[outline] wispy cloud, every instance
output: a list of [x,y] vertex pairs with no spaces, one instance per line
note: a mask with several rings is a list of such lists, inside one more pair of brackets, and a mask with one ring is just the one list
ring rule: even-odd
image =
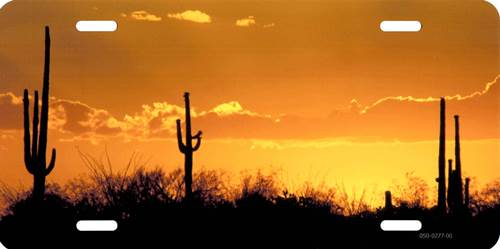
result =
[[275,23],[270,23],[268,24],[264,24],[263,27],[266,28],[271,28],[275,27]]
[[210,23],[212,22],[211,17],[207,14],[199,10],[186,10],[186,11],[179,13],[168,13],[168,18],[172,18],[173,19],[189,21],[197,23]]
[[128,15],[124,13],[122,13],[122,16],[125,17],[129,16],[132,19],[142,21],[148,21],[157,22],[162,20],[163,19],[159,16],[155,15],[143,10],[137,10],[139,11],[134,11],[132,12]]
[[[380,104],[385,103],[383,102],[394,100],[398,101],[417,102],[421,103],[430,102],[436,102],[440,100],[440,97],[424,97],[402,96],[391,96],[385,97],[380,99],[369,105],[363,107],[360,112],[363,114]],[[486,94],[490,90],[493,85],[497,84],[500,78],[500,75],[497,75],[493,81],[486,83],[484,89],[462,96],[463,95],[458,94],[450,96],[445,96],[445,100],[459,100],[457,101],[465,100],[480,96]],[[352,100],[356,102],[356,100]]]
[[249,27],[256,24],[256,21],[254,16],[248,16],[248,17],[236,20],[235,25],[241,27]]
[[[344,138],[327,138],[325,139],[297,140],[289,139],[275,140],[253,139],[251,141],[251,145],[250,149],[255,150],[255,149],[274,150],[296,149],[309,148],[313,148],[320,149],[338,146],[347,146],[352,145],[356,143],[358,144],[369,143],[363,142],[359,142],[354,139]],[[388,143],[395,143],[393,142],[385,142]]]

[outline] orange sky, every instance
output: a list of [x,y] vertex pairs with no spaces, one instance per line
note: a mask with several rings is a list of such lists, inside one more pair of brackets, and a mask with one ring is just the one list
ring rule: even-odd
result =
[[[236,173],[242,170],[278,168],[289,186],[305,181],[345,184],[349,188],[375,187],[382,190],[411,171],[427,180],[433,191],[437,172],[437,148],[439,104],[437,98],[447,96],[448,139],[453,137],[452,114],[461,114],[462,155],[464,175],[472,176],[479,185],[500,176],[500,101],[499,18],[494,8],[483,1],[410,1],[389,5],[389,1],[146,1],[89,1],[57,1],[43,4],[38,1],[15,0],[0,10],[0,153],[2,159],[0,180],[10,185],[31,184],[22,162],[21,117],[21,93],[24,88],[41,88],[44,25],[51,25],[52,40],[51,103],[49,143],[58,149],[56,169],[49,179],[62,182],[87,171],[78,157],[77,148],[98,156],[106,146],[119,168],[133,152],[137,151],[154,166],[171,169],[182,165],[182,156],[177,150],[174,138],[175,119],[183,115],[183,91],[191,91],[194,129],[204,130],[203,146],[195,155],[195,168],[216,168]],[[387,19],[419,19],[424,26],[420,33],[392,34],[379,32],[379,21]],[[73,24],[80,19],[115,19],[119,29],[114,33],[78,33]],[[447,156],[453,157],[453,141],[448,141]]]

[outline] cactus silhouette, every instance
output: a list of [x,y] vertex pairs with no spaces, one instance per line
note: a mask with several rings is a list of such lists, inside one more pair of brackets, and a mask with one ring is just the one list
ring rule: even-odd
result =
[[469,185],[470,187],[470,178],[468,177],[466,178],[465,178],[464,195],[464,205],[465,209],[467,209],[469,208],[470,200]]
[[445,99],[441,97],[440,104],[440,127],[439,144],[438,167],[438,178],[435,179],[438,183],[438,208],[439,212],[444,213],[446,212],[446,193],[445,162],[445,137],[446,133],[445,128]]
[[392,196],[390,191],[386,191],[385,194],[385,209],[386,211],[390,211],[391,210],[393,206],[392,205]]
[[459,125],[459,117],[458,115],[454,115],[455,125],[455,169],[456,175],[455,184],[456,190],[458,194],[456,196],[456,202],[462,204],[463,204],[463,186],[461,168],[460,144]]
[[43,80],[42,101],[41,112],[39,118],[39,106],[38,91],[35,91],[34,96],[33,122],[32,133],[32,140],[30,136],[30,130],[29,97],[27,88],[24,91],[23,101],[24,107],[24,159],[26,168],[30,174],[32,174],[34,178],[32,197],[36,200],[43,200],[45,189],[45,181],[46,177],[54,169],[56,157],[56,150],[52,148],[52,153],[50,161],[46,166],[47,133],[48,127],[49,89],[50,48],[50,38],[49,27],[45,27],[45,54]]
[[449,159],[448,162],[448,186],[446,186],[445,169],[445,135],[446,131],[445,124],[445,99],[441,97],[440,104],[440,125],[439,148],[438,164],[439,176],[435,179],[438,183],[438,211],[444,214],[447,211],[452,214],[459,214],[464,212],[462,211],[467,211],[469,204],[469,189],[470,179],[466,177],[466,186],[463,186],[462,175],[460,143],[459,116],[454,114],[455,128],[455,169],[453,169],[453,160]]
[[[455,169],[453,169],[453,160],[451,159],[448,160],[448,181],[446,201],[448,206],[448,212],[451,214],[463,214],[468,211],[469,201],[469,192],[470,178],[466,178],[465,186],[463,186],[462,174],[461,169],[460,146],[459,121],[459,116],[454,114],[455,126]],[[441,147],[440,152],[441,154]]]
[[[181,120],[179,119],[176,120],[178,145],[180,152],[184,154],[185,158],[185,163],[184,167],[185,173],[184,179],[185,185],[185,196],[186,200],[190,200],[192,196],[192,176],[193,156],[193,152],[197,151],[200,148],[202,131],[198,131],[194,136],[192,136],[191,129],[191,122],[190,105],[189,92],[184,92],[185,108],[185,126],[186,132],[185,139],[185,143],[183,143],[182,133],[181,126]],[[196,143],[194,147],[193,146],[192,140],[196,140]]]
[[455,185],[456,179],[456,172],[453,168],[452,163],[453,165],[453,160],[449,158],[448,163],[448,179],[447,198],[447,203],[450,210],[450,212],[455,210],[456,200],[456,183]]

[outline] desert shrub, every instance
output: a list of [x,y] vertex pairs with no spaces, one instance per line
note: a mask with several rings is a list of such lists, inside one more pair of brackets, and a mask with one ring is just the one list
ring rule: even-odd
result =
[[195,199],[200,200],[204,206],[208,206],[213,207],[223,203],[227,202],[230,195],[230,189],[227,183],[229,179],[225,177],[225,173],[221,171],[213,170],[201,170],[194,173],[193,187]]
[[500,210],[500,179],[496,179],[491,182],[485,185],[482,189],[474,191],[471,195],[470,200],[470,206],[471,210],[474,215],[489,209],[495,209]]
[[306,182],[298,191],[299,201],[304,208],[313,207],[319,207],[327,209],[333,214],[340,215],[344,213],[344,208],[339,205],[338,200],[338,192],[337,188],[333,187],[328,187],[323,183],[322,183],[315,187],[311,182]]
[[428,193],[429,187],[425,181],[421,177],[414,176],[413,171],[405,174],[405,183],[403,184],[395,183],[391,188],[393,193],[393,197],[396,206],[400,206],[410,208],[424,208],[428,207],[429,203]]
[[243,176],[241,180],[240,187],[241,192],[239,193],[239,197],[242,197],[254,195],[258,195],[263,197],[267,199],[270,199],[275,196],[279,193],[279,189],[278,184],[276,180],[276,172],[272,172],[268,174],[264,174],[261,170],[258,170],[255,175],[253,175],[246,173]]

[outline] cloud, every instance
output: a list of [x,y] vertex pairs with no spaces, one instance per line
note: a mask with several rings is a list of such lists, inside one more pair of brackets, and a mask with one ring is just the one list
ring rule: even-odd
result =
[[[79,101],[68,100],[51,97],[50,101],[49,116],[49,129],[60,133],[63,137],[63,141],[86,140],[98,141],[103,138],[111,136],[118,136],[127,139],[135,139],[142,140],[174,137],[176,131],[175,120],[179,118],[184,118],[184,108],[176,105],[170,104],[166,102],[155,102],[151,104],[142,105],[141,110],[136,113],[126,115],[121,118],[114,116],[108,110],[93,107]],[[23,106],[22,97],[9,92],[0,94],[0,131],[21,130],[23,123]],[[222,115],[230,113],[250,113],[249,111],[243,110],[239,104],[223,104],[213,111]],[[193,107],[191,112],[194,119],[199,115]],[[31,104],[30,111],[32,111],[32,102]]]
[[[242,115],[255,116],[259,116],[260,114],[251,111],[247,109],[244,109],[238,101],[231,101],[229,102],[220,104],[209,111],[208,112],[209,113],[214,113],[221,117],[232,115]],[[203,111],[200,115],[201,116],[205,115],[208,113]],[[271,117],[268,115],[262,115],[265,117]]]
[[[381,145],[392,146],[397,145],[403,143],[397,140],[383,141],[364,141],[354,137],[338,137],[334,138],[326,138],[305,140],[287,139],[272,140],[270,139],[250,139],[250,149],[255,150],[257,149],[268,150],[302,149],[307,148],[322,149],[341,146],[360,146],[371,147],[375,145]],[[413,143],[434,143],[435,140],[421,140]]]
[[271,28],[275,27],[275,23],[270,23],[268,24],[264,24],[263,27],[266,28]]
[[[385,102],[394,100],[399,101],[418,102],[422,103],[429,102],[435,102],[440,101],[440,97],[427,97],[421,98],[423,97],[403,96],[392,96],[388,97],[385,97],[376,101],[370,105],[368,105],[362,108],[361,113],[365,113],[376,106]],[[486,83],[486,84],[483,90],[477,91],[464,96],[458,94],[451,96],[445,96],[445,100],[456,100],[460,101],[470,99],[476,97],[481,96],[487,93],[493,85],[497,84],[500,78],[500,75],[497,75],[493,81]]]
[[[141,111],[133,114],[128,114],[121,118],[118,118],[112,115],[106,110],[94,108],[80,102],[64,100],[53,100],[51,107],[51,114],[52,118],[50,127],[68,135],[63,141],[69,142],[87,140],[96,143],[110,136],[120,137],[127,141],[133,140],[142,141],[156,139],[170,139],[174,137],[176,131],[175,120],[184,116],[184,108],[165,102],[155,102],[149,105],[142,105]],[[196,111],[192,109],[192,116],[197,117]]]
[[7,130],[11,130],[18,129],[22,125],[22,121],[20,118],[19,114],[22,113],[22,97],[19,97],[14,94],[10,92],[6,92],[8,93],[0,94],[0,129]]
[[[135,20],[144,21],[148,21],[157,22],[162,20],[162,18],[153,14],[146,12],[148,11],[141,10],[137,10],[139,11],[134,11],[129,14],[130,18]],[[124,17],[128,16],[126,14],[122,13],[122,16]]]
[[[356,137],[364,141],[393,141],[397,140],[408,141],[435,139],[439,123],[438,119],[439,107],[439,98],[408,98],[407,100],[389,97],[362,112],[367,109],[356,100],[352,100],[347,108],[333,111],[325,117],[304,117],[289,115],[272,116],[258,113],[245,109],[239,102],[233,101],[219,105],[193,120],[193,124],[206,130],[205,135],[208,138],[276,139],[312,139],[350,137]],[[498,102],[500,91],[499,76],[494,81],[487,83],[483,89],[467,95],[456,95],[446,96],[447,102],[447,112],[450,117],[455,114],[463,116],[463,137],[467,139],[477,139],[496,138],[500,137],[500,106]],[[280,147],[275,144],[265,143],[271,147]]]
[[[123,130],[128,139],[135,138],[143,139],[162,138],[168,138],[173,137],[176,131],[175,124],[175,120],[184,116],[184,108],[176,105],[170,104],[166,102],[156,102],[150,105],[143,105],[141,111],[132,115],[125,115],[122,121],[123,123]],[[192,115],[195,116],[197,115],[195,110],[192,110]]]
[[[206,110],[199,110],[193,106],[191,111],[193,130],[203,129],[206,139],[256,139],[263,142],[255,143],[256,147],[276,148],[287,147],[282,144],[272,143],[266,140],[293,140],[306,139],[315,140],[329,138],[356,138],[360,141],[392,141],[396,140],[407,141],[435,139],[438,126],[437,114],[439,110],[439,103],[432,98],[402,98],[388,97],[367,109],[356,100],[352,100],[348,107],[342,110],[335,110],[323,117],[304,117],[280,114],[275,116],[250,110],[237,101],[229,101]],[[81,102],[52,97],[50,101],[49,128],[59,133],[62,141],[86,140],[95,143],[110,137],[123,138],[124,141],[142,141],[174,139],[176,134],[175,120],[180,118],[184,121],[184,107],[166,102],[157,102],[142,105],[138,112],[126,114],[122,117],[116,117],[107,110],[93,107]],[[494,81],[487,83],[484,89],[464,96],[459,95],[447,96],[447,112],[449,116],[458,113],[463,117],[463,137],[469,139],[500,138],[500,106],[498,102],[500,91],[499,76]],[[12,93],[0,94],[0,110],[1,116],[0,131],[13,131],[22,129],[22,98]],[[317,141],[309,146],[328,146],[332,145]],[[294,143],[288,142],[288,147]]]
[[[371,145],[371,143],[360,143],[355,140],[357,139],[341,138],[333,138],[331,139],[323,139],[301,140],[285,139],[277,140],[252,139],[250,149],[255,150],[255,149],[274,150],[296,149],[311,148],[320,149],[338,146],[349,146],[355,144],[366,144]],[[388,143],[394,143],[393,141]]]
[[74,101],[52,98],[50,106],[49,123],[49,127],[64,134],[75,134],[82,135],[80,134],[103,135],[117,135],[121,130],[121,124],[107,111],[103,109],[94,108],[78,101]]
[[[72,135],[80,135],[84,134],[93,135],[111,135],[120,133],[120,128],[114,120],[111,114],[105,110],[93,108],[81,102],[59,99],[51,97],[49,112],[49,129],[58,131],[63,134]],[[0,111],[2,119],[0,123],[0,130],[18,130],[22,129],[23,119],[22,97],[11,93],[0,94]],[[33,115],[33,99],[30,95],[30,115]]]
[[186,10],[186,11],[179,13],[168,13],[168,18],[172,18],[173,19],[189,21],[197,23],[211,23],[211,17],[207,14],[201,11],[197,10]]
[[236,20],[235,25],[241,27],[249,27],[256,24],[256,22],[254,16],[249,16],[246,18],[244,18]]

